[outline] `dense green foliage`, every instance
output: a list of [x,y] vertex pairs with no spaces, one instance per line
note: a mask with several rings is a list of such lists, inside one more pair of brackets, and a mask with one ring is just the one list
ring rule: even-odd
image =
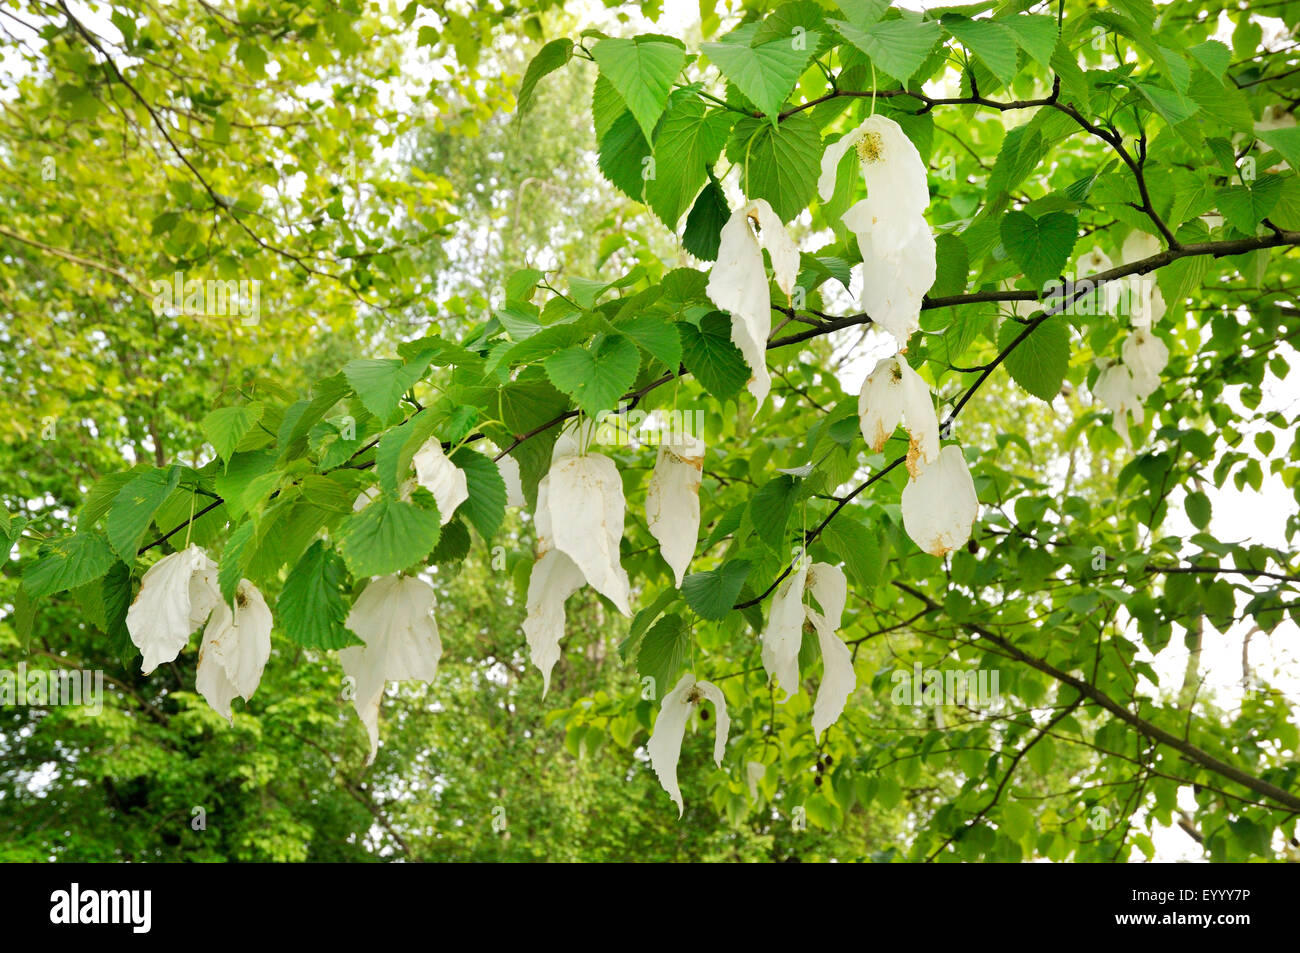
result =
[[[105,709],[0,707],[0,857],[7,859],[415,859],[1117,860],[1153,855],[1152,830],[1181,825],[1213,860],[1294,858],[1300,804],[1300,723],[1281,685],[1259,671],[1238,705],[1201,690],[1203,648],[1249,631],[1294,643],[1300,618],[1297,508],[1275,514],[1276,536],[1260,543],[1215,517],[1216,491],[1280,485],[1300,501],[1294,412],[1265,398],[1288,374],[1300,325],[1293,248],[1300,243],[1300,136],[1290,112],[1300,95],[1291,34],[1300,5],[989,2],[917,13],[877,0],[734,4],[669,37],[653,3],[612,11],[595,31],[555,4],[380,9],[365,2],[97,4],[94,16],[37,0],[0,8],[0,48],[13,62],[0,87],[1,529],[12,549],[0,580],[0,665],[104,670]],[[921,552],[901,525],[906,434],[873,453],[859,432],[856,380],[894,348],[849,294],[860,247],[840,218],[864,190],[850,149],[827,201],[816,188],[824,148],[874,113],[897,120],[928,167],[939,268],[905,358],[937,392],[946,432],[964,448],[982,506],[969,546],[940,558]],[[700,414],[706,438],[700,540],[680,591],[645,520],[654,446],[607,444],[628,501],[620,552],[638,612],[629,623],[589,588],[570,599],[562,656],[545,699],[520,629],[536,537],[530,513],[562,423],[619,406]],[[196,646],[144,677],[124,619],[144,570],[188,541],[208,550],[228,584],[249,578],[276,612],[272,654],[255,694],[228,725],[195,691]],[[354,640],[340,620],[371,576],[431,567],[445,655],[433,684],[389,687],[372,766],[334,651]],[[780,705],[759,656],[771,596],[802,551],[846,570],[850,596],[840,633],[852,651],[859,686],[838,722],[817,740],[807,691]],[[773,294],[772,395],[756,416],[744,360],[705,287],[724,221],[743,200],[766,199],[800,243],[798,295]],[[1128,322],[1074,287],[1061,314],[1045,298],[1058,277],[1151,278],[1168,307],[1153,329],[1171,355],[1127,449],[1093,392],[1101,361],[1119,359]],[[678,772],[688,809],[680,821],[644,757],[659,697],[686,670],[724,689],[732,736],[720,769],[711,760],[713,725],[689,729]],[[182,276],[261,282],[257,316],[158,309],[153,283]],[[999,706],[900,705],[895,674],[923,669],[999,674]],[[414,451],[435,437],[468,475],[469,500],[443,526],[430,493],[402,494]],[[494,457],[518,461],[528,508],[508,507]],[[805,637],[801,671],[811,686],[821,678],[816,638]],[[1154,657],[1183,647],[1186,670],[1171,682]],[[1135,259],[1124,252],[1135,230],[1156,249]]]

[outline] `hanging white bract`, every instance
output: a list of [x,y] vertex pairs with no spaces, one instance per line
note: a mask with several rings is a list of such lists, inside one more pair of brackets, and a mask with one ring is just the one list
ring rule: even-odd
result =
[[926,167],[917,149],[897,122],[882,115],[872,115],[856,128],[828,147],[823,156],[818,187],[823,202],[829,200],[834,190],[837,167],[849,149],[856,146],[868,196],[847,210],[841,220],[856,235],[863,262],[862,308],[876,324],[891,333],[902,348],[917,329],[924,295],[933,284],[937,274],[936,244],[924,215],[930,201]]
[[1139,327],[1130,333],[1123,343],[1121,350],[1123,363],[1128,367],[1132,376],[1135,393],[1140,401],[1145,401],[1160,385],[1160,375],[1168,363],[1169,351],[1165,343],[1147,328]]
[[910,240],[914,232],[924,225],[924,214],[930,200],[926,167],[917,149],[897,122],[882,115],[872,115],[856,128],[828,147],[823,156],[817,189],[822,201],[829,201],[834,191],[837,167],[849,149],[857,145],[862,173],[868,190],[868,197],[855,205],[857,219],[868,227],[879,225],[898,226],[896,230],[882,232],[877,251],[887,253],[896,250]]
[[496,461],[498,469],[502,477],[506,490],[506,506],[521,507],[527,505],[522,485],[521,470],[518,462],[514,457],[507,454]]
[[[1134,327],[1148,327],[1162,318],[1167,308],[1157,282],[1152,276],[1134,275],[1125,280],[1130,321]],[[1162,249],[1159,239],[1154,235],[1135,229],[1125,238],[1121,253],[1124,263],[1128,264],[1148,258],[1160,253]]]
[[217,566],[199,546],[193,545],[158,560],[144,575],[140,590],[127,612],[126,623],[132,642],[142,653],[142,673],[148,675],[160,664],[173,661],[188,642],[190,635],[203,624],[220,599],[217,583]]
[[[765,248],[771,257],[777,286],[790,298],[798,274],[799,252],[780,219],[765,200],[757,199],[734,211],[721,231],[717,260],[711,271],[706,289],[707,296],[719,309],[729,312],[732,318],[731,338],[747,361],[753,375],[747,386],[756,401],[755,414],[760,409],[770,389],[770,377],[766,364],[767,340],[771,330],[771,305],[769,284],[761,252]],[[759,231],[756,236],[750,221],[757,224]]]
[[416,472],[416,482],[434,496],[438,510],[441,524],[445,525],[450,521],[457,507],[468,499],[467,477],[464,471],[457,467],[447,456],[437,438],[432,438],[421,446],[412,459]]
[[803,597],[808,571],[808,561],[805,557],[800,559],[787,577],[778,587],[774,594],[766,628],[761,637],[761,659],[765,670],[789,696],[799,692],[798,656],[802,639],[802,630],[805,617]]
[[612,601],[622,614],[630,616],[628,576],[620,564],[620,549],[626,509],[621,479],[613,460],[601,454],[589,452],[555,459],[547,475],[551,533],[556,548],[570,557],[592,587]]
[[705,700],[713,702],[715,713],[715,733],[714,758],[716,766],[721,767],[729,732],[729,719],[723,694],[718,687],[706,681],[697,681],[693,674],[685,673],[670,693],[663,698],[660,711],[647,747],[652,767],[662,786],[679,808],[679,817],[685,810],[677,779],[677,767],[686,726],[691,713]]
[[866,443],[878,453],[900,423],[905,424],[910,436],[907,466],[913,477],[917,472],[918,460],[929,464],[937,458],[939,451],[939,423],[928,386],[902,357],[881,359],[863,383],[858,404],[861,430]]
[[684,432],[668,431],[659,445],[655,467],[647,488],[645,506],[648,529],[660,544],[662,556],[674,572],[676,586],[680,588],[685,572],[694,553],[699,530],[700,516],[699,492],[705,447],[702,441]]
[[1139,395],[1137,386],[1129,367],[1119,362],[1108,365],[1102,369],[1092,390],[1095,398],[1102,401],[1113,414],[1113,427],[1127,448],[1132,450],[1132,443],[1129,431],[1129,419],[1140,424],[1144,419],[1143,398]]
[[373,579],[355,602],[347,620],[347,627],[364,642],[364,646],[348,646],[338,653],[344,672],[355,680],[354,708],[366,729],[369,740],[368,765],[374,760],[378,745],[378,722],[380,705],[387,681],[416,680],[430,682],[435,678],[442,647],[435,617],[436,595],[431,585],[416,577],[396,574]]
[[[798,660],[805,620],[811,623],[816,631],[823,660],[823,677],[814,703],[813,726],[817,736],[837,720],[856,684],[851,654],[837,634],[847,598],[847,580],[839,568],[826,563],[809,563],[806,558],[801,560],[778,588],[774,596],[767,626],[762,634],[761,657],[766,671],[789,696],[800,691]],[[815,599],[820,609],[804,602],[806,592]]]
[[932,234],[924,223],[900,249],[891,253],[879,253],[874,235],[878,235],[881,227],[864,224],[856,206],[844,214],[843,221],[856,234],[863,259],[861,306],[875,324],[889,332],[902,348],[919,327],[919,317],[925,294],[934,283],[937,273],[936,244]]
[[901,502],[904,527],[910,538],[924,551],[934,556],[942,556],[966,543],[978,514],[978,500],[973,480],[960,447],[950,444],[942,449],[935,463],[924,465],[903,490]]
[[272,614],[263,597],[253,584],[245,579],[237,584],[233,607],[219,598],[204,631],[196,674],[196,688],[216,712],[233,722],[231,703],[236,696],[248,701],[253,695],[271,651]]
[[564,634],[564,602],[584,581],[609,598],[624,615],[631,616],[628,578],[618,559],[625,515],[625,504],[621,480],[613,461],[599,453],[581,452],[591,441],[595,426],[586,420],[580,430],[570,424],[556,441],[549,473],[539,482],[535,518],[538,541],[537,558],[530,576],[524,629],[532,661],[543,674],[545,696],[552,668],[559,657],[559,644]]
[[808,568],[807,589],[820,607],[820,611],[811,605],[805,607],[806,616],[816,631],[823,662],[823,675],[813,707],[812,724],[816,738],[837,721],[857,683],[850,649],[837,634],[847,600],[847,581],[842,569],[826,563],[815,563]]

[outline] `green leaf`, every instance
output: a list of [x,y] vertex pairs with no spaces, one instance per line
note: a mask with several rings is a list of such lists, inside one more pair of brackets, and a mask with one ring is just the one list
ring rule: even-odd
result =
[[1252,186],[1236,185],[1219,189],[1216,195],[1218,209],[1230,225],[1248,235],[1253,235],[1261,222],[1272,212],[1282,194],[1282,179],[1273,175],[1263,175]]
[[656,621],[666,608],[679,600],[682,596],[678,590],[670,588],[662,591],[651,604],[637,612],[629,628],[629,634],[620,644],[619,650],[622,658],[626,661],[636,658],[642,638],[652,623]]
[[545,44],[530,62],[526,70],[517,95],[517,117],[522,118],[531,106],[537,84],[542,78],[567,64],[571,58],[574,44],[569,38],[560,38]]
[[506,503],[506,487],[498,466],[492,459],[475,451],[462,447],[451,456],[451,462],[465,472],[469,499],[458,508],[458,513],[464,514],[484,540],[490,540],[500,528],[504,520]]
[[646,140],[652,141],[655,125],[663,112],[674,81],[685,63],[686,55],[683,45],[666,37],[647,35],[629,39],[607,38],[599,41],[590,50],[603,76],[607,77],[637,121]]
[[936,236],[936,279],[928,293],[930,297],[944,297],[963,293],[967,285],[969,265],[967,250],[963,239],[947,232]]
[[349,610],[344,600],[345,569],[343,560],[321,540],[317,540],[302,556],[288,574],[276,606],[276,617],[285,634],[295,642],[306,647],[330,650],[364,643],[347,628],[345,622]]
[[1222,78],[1226,75],[1231,59],[1231,50],[1224,44],[1215,40],[1210,40],[1190,47],[1187,51],[1207,72],[1211,76],[1222,82]]
[[792,116],[775,127],[763,119],[745,117],[736,123],[726,153],[733,162],[748,163],[747,169],[742,165],[740,182],[748,199],[766,199],[783,222],[792,219],[807,207],[813,196],[820,171],[822,144],[816,124],[806,111]]
[[681,363],[682,348],[681,338],[676,324],[657,314],[643,314],[618,320],[614,326],[618,331],[631,339],[642,349],[665,365],[675,374]]
[[[595,135],[598,142],[608,133],[617,119],[625,114],[631,116],[625,102],[609,80],[605,76],[598,74],[593,90],[592,99],[592,113]],[[632,120],[635,125],[635,117]]]
[[640,364],[640,354],[635,344],[624,335],[606,335],[594,350],[581,347],[571,347],[552,355],[543,365],[549,378],[558,390],[569,395],[582,410],[594,418],[602,411],[613,411],[617,406],[618,400],[632,387]]
[[1151,104],[1165,121],[1171,125],[1176,125],[1190,118],[1199,108],[1196,102],[1180,92],[1165,89],[1150,83],[1139,82],[1134,84],[1138,90]]
[[[1011,376],[1024,390],[1050,403],[1059,392],[1069,366],[1070,356],[1070,340],[1068,326],[1060,316],[1046,317],[1009,355],[1004,362]],[[1006,321],[998,332],[998,349],[1006,348],[1026,327],[1016,321]]]
[[1204,530],[1209,524],[1212,514],[1211,502],[1206,494],[1200,491],[1192,491],[1187,494],[1185,501],[1185,509],[1189,519],[1196,528]]
[[1294,168],[1300,167],[1300,127],[1285,128],[1262,131],[1257,137],[1274,149]]
[[438,420],[435,414],[426,409],[419,412],[399,426],[392,429],[382,436],[376,449],[375,470],[381,489],[390,496],[397,497],[401,483],[409,475],[413,457],[434,434]]
[[101,532],[77,532],[70,536],[48,542],[42,545],[35,560],[27,566],[23,574],[23,587],[32,597],[42,597],[84,585],[105,574],[115,561],[116,557],[108,541]]
[[1010,211],[1003,216],[1000,227],[1002,241],[1008,253],[1021,268],[1026,277],[1039,287],[1061,274],[1077,240],[1078,224],[1074,216],[1064,212],[1050,212],[1036,220],[1024,211]]
[[751,521],[759,538],[774,550],[784,551],[786,544],[786,527],[795,503],[801,480],[788,474],[781,474],[761,487],[751,500],[749,512]]
[[253,402],[245,404],[217,409],[205,416],[200,425],[205,436],[223,461],[228,460],[244,438],[263,415],[266,406],[261,402]]
[[[942,23],[944,28],[961,42],[966,49],[977,56],[995,77],[1005,86],[1009,86],[1017,74],[1017,36],[1001,22],[986,19],[974,20],[954,15],[943,17]],[[1048,48],[1048,57],[1055,42],[1055,34]]]
[[941,36],[940,23],[901,18],[879,22],[865,29],[844,21],[829,19],[829,23],[851,44],[871,59],[875,66],[904,84],[908,82],[928,57]]
[[682,239],[684,249],[701,261],[715,261],[720,244],[720,233],[730,214],[725,194],[716,180],[710,180],[697,197],[687,219]]
[[684,91],[684,95],[674,95],[654,141],[655,162],[652,176],[645,181],[644,192],[646,202],[669,228],[675,230],[679,221],[708,179],[708,172],[720,154],[731,126],[733,113],[720,109],[708,109],[693,91]]
[[458,563],[464,560],[470,551],[471,541],[469,532],[459,514],[443,526],[438,543],[429,558],[429,562],[443,564]]
[[609,181],[632,199],[641,202],[644,192],[648,163],[652,156],[652,149],[630,112],[624,111],[613,123],[609,129],[599,140],[597,160],[598,168]]
[[440,521],[435,507],[423,508],[413,504],[381,497],[342,522],[337,532],[338,548],[353,576],[359,578],[389,574],[407,569],[424,559],[436,546],[440,535]]
[[1004,18],[996,22],[1007,28],[1013,35],[1018,46],[1025,51],[1027,55],[1046,69],[1051,69],[1051,61],[1057,42],[1059,33],[1057,20],[1054,16],[1043,14],[1024,14]]
[[839,515],[828,523],[819,538],[830,551],[844,561],[846,574],[855,587],[866,589],[874,588],[880,582],[881,558],[879,542],[875,534],[859,521]]
[[751,45],[759,25],[755,21],[738,27],[719,42],[702,44],[701,50],[716,64],[727,79],[768,117],[775,117],[792,91],[814,52],[820,38],[818,34],[805,32],[802,37],[803,42],[797,47],[788,34],[776,39]]
[[109,510],[105,526],[109,543],[121,559],[129,565],[133,564],[154,515],[178,485],[181,472],[179,467],[173,466],[165,469],[156,469],[140,474],[126,484],[118,494]]
[[656,697],[661,698],[673,686],[685,660],[690,644],[690,630],[686,621],[678,614],[671,613],[661,617],[645,636],[639,647],[637,655],[637,671],[640,676],[653,678]]
[[229,604],[233,604],[239,583],[245,574],[256,550],[256,525],[253,520],[248,520],[238,526],[230,535],[221,558],[218,573],[218,584],[223,599]]
[[1041,775],[1048,775],[1054,763],[1055,743],[1051,736],[1039,736],[1037,741],[1028,749],[1027,758],[1030,765]]
[[711,620],[720,620],[726,617],[735,603],[752,567],[748,560],[730,560],[717,569],[689,574],[684,578],[681,589],[683,596],[688,604],[700,617]]
[[1224,83],[1221,76],[1213,75],[1198,67],[1192,77],[1188,92],[1191,97],[1200,107],[1203,114],[1202,121],[1216,125],[1215,132],[1222,133],[1227,130],[1254,133],[1254,118],[1246,95],[1234,85]]
[[226,508],[232,519],[239,519],[251,508],[259,504],[279,483],[282,474],[275,469],[276,455],[273,451],[256,451],[247,453],[236,453],[227,463],[226,471],[215,478],[215,490],[225,500]]
[[402,397],[427,371],[429,364],[428,359],[409,364],[397,359],[362,359],[352,360],[342,370],[348,382],[360,398],[364,407],[382,421],[388,422],[393,418]]
[[698,328],[687,322],[678,322],[683,351],[683,363],[709,393],[721,402],[735,396],[750,378],[750,371],[740,351],[730,339],[731,319],[721,312],[713,312],[702,319]]

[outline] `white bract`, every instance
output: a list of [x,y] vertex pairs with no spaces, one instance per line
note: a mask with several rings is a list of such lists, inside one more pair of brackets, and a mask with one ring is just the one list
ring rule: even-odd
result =
[[824,202],[833,195],[837,167],[849,149],[856,146],[868,196],[847,210],[841,220],[856,236],[862,258],[862,307],[874,323],[888,331],[903,347],[918,328],[923,297],[936,278],[936,245],[924,215],[930,200],[926,168],[915,146],[895,120],[875,114],[825,150],[817,189]]
[[[1129,296],[1130,320],[1134,327],[1146,327],[1162,318],[1167,308],[1157,282],[1151,276],[1132,276],[1125,281]],[[1154,256],[1162,251],[1160,240],[1156,236],[1134,229],[1126,238],[1122,248],[1122,257],[1126,265]]]
[[862,386],[858,407],[861,430],[866,443],[878,453],[900,423],[904,423],[910,436],[907,466],[912,475],[916,476],[918,461],[933,462],[939,454],[939,424],[928,386],[903,358],[893,357],[880,360]]
[[523,627],[532,660],[544,676],[544,695],[548,690],[551,670],[559,657],[559,644],[564,634],[564,602],[585,582],[609,598],[624,615],[631,615],[628,577],[618,561],[625,511],[621,479],[612,460],[599,454],[579,452],[589,443],[595,428],[587,422],[580,433],[571,427],[562,432],[554,447],[551,471],[539,482],[535,518],[538,543],[537,558],[530,576]]
[[1129,419],[1141,424],[1144,419],[1143,398],[1139,395],[1137,386],[1129,367],[1121,363],[1114,363],[1103,369],[1092,389],[1095,398],[1102,401],[1113,414],[1113,427],[1127,448],[1133,449],[1129,431]]
[[348,646],[338,653],[344,672],[355,680],[354,707],[367,732],[370,748],[366,764],[373,762],[377,751],[379,709],[387,681],[416,680],[430,682],[435,678],[442,647],[435,617],[436,595],[431,585],[413,576],[390,575],[374,579],[355,601],[346,624],[365,644],[361,646]]
[[523,629],[530,652],[530,659],[543,675],[543,698],[549,690],[549,682],[553,668],[560,656],[560,643],[564,635],[566,599],[584,584],[584,579],[581,571],[565,553],[552,549],[539,556],[531,572],[526,600],[526,618],[523,624]]
[[677,587],[681,586],[686,569],[694,553],[700,522],[699,492],[705,446],[702,441],[686,433],[673,433],[660,443],[655,466],[647,488],[645,506],[648,529],[660,544],[662,556],[673,570]]
[[1099,246],[1095,245],[1090,251],[1080,258],[1078,265],[1078,273],[1080,277],[1094,275],[1114,268],[1112,261],[1102,250]]
[[518,461],[509,454],[496,461],[506,489],[506,506],[521,507],[527,505],[522,485],[521,472]]
[[429,491],[435,498],[441,522],[443,526],[450,521],[456,508],[469,498],[466,474],[447,457],[438,438],[431,438],[415,454],[412,461],[416,471],[416,480],[419,485]]
[[[767,340],[771,330],[771,305],[769,285],[762,254],[765,248],[771,257],[777,286],[790,298],[798,274],[799,252],[780,219],[765,200],[757,199],[734,211],[721,231],[718,255],[706,287],[707,296],[720,309],[732,315],[731,339],[744,356],[753,374],[747,386],[756,401],[755,413],[760,409],[770,389],[770,378],[766,364]],[[759,232],[755,234],[750,221],[757,224]]]
[[[823,677],[814,703],[813,726],[817,736],[837,720],[856,684],[850,650],[837,635],[847,597],[847,581],[841,569],[826,563],[811,563],[803,558],[778,588],[773,600],[767,626],[762,635],[761,655],[764,668],[789,696],[800,691],[798,659],[805,620],[811,623],[816,631],[824,663]],[[805,603],[805,593],[811,594],[821,609]]]
[[856,685],[856,680],[851,651],[837,634],[847,599],[847,581],[842,569],[826,563],[815,563],[808,568],[807,589],[821,608],[820,612],[810,604],[804,609],[816,632],[823,661],[823,675],[813,707],[812,724],[816,738],[837,721]]
[[142,673],[148,675],[160,664],[173,661],[188,642],[190,636],[205,620],[220,600],[217,584],[217,566],[196,544],[161,559],[144,574],[140,590],[127,612],[126,625],[132,641],[142,653]]
[[848,150],[857,145],[861,168],[868,192],[867,198],[857,203],[845,216],[846,225],[850,214],[867,227],[886,226],[876,243],[878,252],[887,253],[898,250],[912,238],[915,231],[924,226],[924,213],[930,201],[926,167],[917,149],[897,122],[882,115],[873,115],[826,149],[822,159],[818,190],[822,201],[829,201],[834,191],[837,167]]
[[730,723],[723,694],[718,687],[706,681],[697,681],[693,674],[685,673],[670,693],[663,698],[660,711],[647,747],[652,767],[662,786],[679,808],[679,817],[684,812],[684,805],[677,779],[677,765],[688,719],[697,706],[706,700],[713,703],[715,711],[715,732],[714,759],[717,766],[721,767],[729,732]]
[[1146,328],[1136,328],[1124,341],[1121,351],[1123,363],[1128,367],[1132,376],[1134,390],[1139,400],[1144,401],[1156,390],[1160,383],[1160,375],[1168,363],[1169,351],[1163,341]]
[[937,275],[936,245],[932,233],[924,223],[899,250],[886,254],[878,253],[874,234],[889,230],[888,226],[878,227],[864,224],[856,206],[844,214],[843,221],[856,234],[863,259],[862,268],[863,281],[861,303],[863,311],[870,315],[873,323],[889,332],[902,348],[919,327],[919,317],[925,294],[933,284]]
[[612,601],[622,614],[631,615],[629,600],[629,580],[619,561],[619,550],[625,518],[625,502],[621,479],[613,460],[596,452],[567,456],[554,461],[547,475],[550,526],[555,547],[570,557],[592,587]]
[[235,697],[250,699],[258,685],[271,650],[272,614],[263,597],[252,583],[245,579],[238,582],[233,607],[219,597],[204,632],[196,675],[196,688],[216,712],[233,722],[231,703]]
[[803,624],[806,616],[803,598],[808,572],[808,560],[802,557],[774,594],[766,628],[761,637],[761,659],[765,670],[789,696],[799,692],[798,654],[801,646]]
[[920,467],[918,473],[903,490],[901,502],[904,527],[910,538],[924,551],[935,556],[941,556],[967,543],[978,512],[978,500],[973,480],[960,447],[951,444],[941,450],[935,462]]
[[[1077,274],[1080,279],[1102,273],[1114,267],[1112,260],[1102,250],[1099,246],[1095,245],[1090,251],[1080,258],[1077,267]],[[1121,281],[1107,281],[1096,293],[1099,308],[1105,313],[1114,314],[1124,289]]]

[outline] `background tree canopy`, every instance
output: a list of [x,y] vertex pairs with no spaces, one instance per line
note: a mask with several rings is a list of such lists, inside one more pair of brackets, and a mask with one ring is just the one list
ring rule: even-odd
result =
[[[670,5],[178,0],[110,4],[8,0],[0,8],[0,670],[101,670],[104,708],[12,702],[0,681],[0,858],[9,860],[1128,860],[1181,854],[1215,860],[1300,859],[1299,452],[1292,342],[1300,334],[1300,3],[1024,2],[891,6],[885,0]],[[612,565],[629,579],[629,618],[605,588],[558,592],[564,636],[546,696],[523,627],[549,534],[538,489],[574,420],[674,412],[700,425],[699,528],[680,586],[655,529],[655,434],[607,428],[585,457],[610,460],[626,507]],[[214,563],[215,614],[248,611],[243,579],[273,619],[268,660],[230,723],[205,700],[196,639],[146,676],[127,612],[155,564],[201,546]],[[863,439],[858,390],[878,360],[898,356],[933,393],[945,447],[958,452],[980,505],[969,540],[938,557],[903,522],[916,452],[909,419],[876,449]],[[896,220],[860,242],[846,213],[889,195],[867,185],[883,139],[866,136],[821,174],[826,150],[868,120],[898,127],[925,166],[935,271],[903,350],[863,301],[907,293],[874,278]],[[378,754],[372,761],[346,653],[359,651],[353,608],[376,576],[422,579],[435,593],[442,654],[435,678],[379,676]],[[748,360],[711,278],[731,269],[725,228],[765,201],[763,275],[744,290],[771,302],[771,331],[755,344],[772,379],[760,407],[748,388],[764,363]],[[831,641],[805,622],[794,590],[797,684],[771,680],[765,637],[809,563],[840,568],[848,600]],[[687,672],[719,689],[726,706],[690,704],[678,768],[681,819],[650,763],[648,742]],[[846,651],[854,686],[841,715],[814,732],[822,685],[844,675],[827,648]],[[413,485],[421,451],[465,481],[465,499]],[[921,691],[933,674],[995,686],[992,698],[958,700]],[[1140,393],[1138,345],[1168,351]],[[783,280],[778,232],[798,250],[793,284]],[[834,615],[821,590],[806,599],[809,620]],[[731,730],[718,764],[713,743],[724,706]]]

